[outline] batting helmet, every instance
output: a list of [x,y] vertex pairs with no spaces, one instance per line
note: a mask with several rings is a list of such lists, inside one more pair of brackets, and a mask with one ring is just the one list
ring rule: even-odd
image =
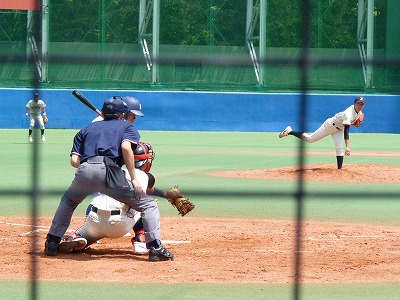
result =
[[139,143],[134,151],[135,163],[135,168],[140,169],[145,172],[149,172],[151,168],[153,160],[154,160],[155,154],[152,147],[149,143],[143,142],[139,142]]
[[122,97],[122,99],[127,105],[131,113],[135,114],[135,115],[143,117],[145,116],[141,111],[141,105],[139,101],[135,98],[127,96],[128,97]]

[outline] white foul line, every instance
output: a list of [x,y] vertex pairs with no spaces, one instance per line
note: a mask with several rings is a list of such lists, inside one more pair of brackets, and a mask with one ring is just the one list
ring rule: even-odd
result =
[[[36,226],[36,228],[41,228],[43,229],[38,229],[20,234],[18,235],[21,236],[28,235],[33,233],[46,231],[50,229],[50,227],[46,226]],[[163,240],[162,243],[165,244],[182,244],[189,243],[192,241],[187,241],[169,240]],[[33,225],[22,224],[6,222],[0,222],[0,224],[2,224],[14,226],[28,227],[32,227]],[[74,230],[68,230],[69,232]],[[128,236],[130,235],[125,235]]]
[[192,241],[187,241],[171,240],[162,240],[161,243],[164,244],[184,244],[189,243]]

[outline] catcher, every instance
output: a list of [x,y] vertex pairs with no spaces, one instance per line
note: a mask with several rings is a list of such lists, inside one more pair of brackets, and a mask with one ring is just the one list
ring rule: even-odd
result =
[[[141,218],[141,213],[130,208],[126,205],[106,195],[98,193],[94,197],[87,209],[85,223],[71,235],[64,237],[59,246],[59,252],[74,252],[81,251],[90,245],[103,238],[118,238],[124,236],[133,229],[135,235],[131,240],[135,254],[148,254]],[[172,205],[178,209],[179,214],[184,216],[196,207],[181,193],[177,187],[164,191],[158,189],[154,187],[155,179],[153,175],[149,173],[155,154],[151,145],[141,141],[134,152],[135,156],[135,168],[136,176],[146,194],[143,193],[142,197],[151,197],[151,195],[159,196],[167,199]],[[125,172],[128,179],[129,173]]]

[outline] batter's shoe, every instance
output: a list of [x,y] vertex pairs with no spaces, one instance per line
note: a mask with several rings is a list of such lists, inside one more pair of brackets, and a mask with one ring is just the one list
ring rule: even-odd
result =
[[163,261],[174,260],[174,255],[163,246],[162,245],[158,248],[150,247],[149,257],[149,261]]
[[55,242],[50,242],[46,240],[45,245],[45,254],[48,256],[57,256],[58,252],[58,250],[59,244]]
[[43,134],[41,137],[41,141],[44,142],[46,141],[45,136]]
[[87,244],[87,240],[79,235],[74,234],[72,235],[67,237],[60,243],[58,248],[59,252],[69,253],[71,252],[75,252],[83,250],[86,246]]
[[29,142],[33,142],[33,140],[32,136],[29,136]]
[[292,128],[289,126],[288,126],[279,134],[279,138],[282,138],[288,136],[289,133],[292,132]]

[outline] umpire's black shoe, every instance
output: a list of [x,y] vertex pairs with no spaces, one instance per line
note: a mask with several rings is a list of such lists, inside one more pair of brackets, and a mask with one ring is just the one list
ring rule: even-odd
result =
[[59,244],[55,242],[51,242],[47,241],[45,243],[45,254],[48,256],[57,256],[58,252],[58,248]]
[[158,248],[150,247],[149,257],[149,261],[163,261],[172,260],[174,259],[174,255],[163,246],[162,245]]

